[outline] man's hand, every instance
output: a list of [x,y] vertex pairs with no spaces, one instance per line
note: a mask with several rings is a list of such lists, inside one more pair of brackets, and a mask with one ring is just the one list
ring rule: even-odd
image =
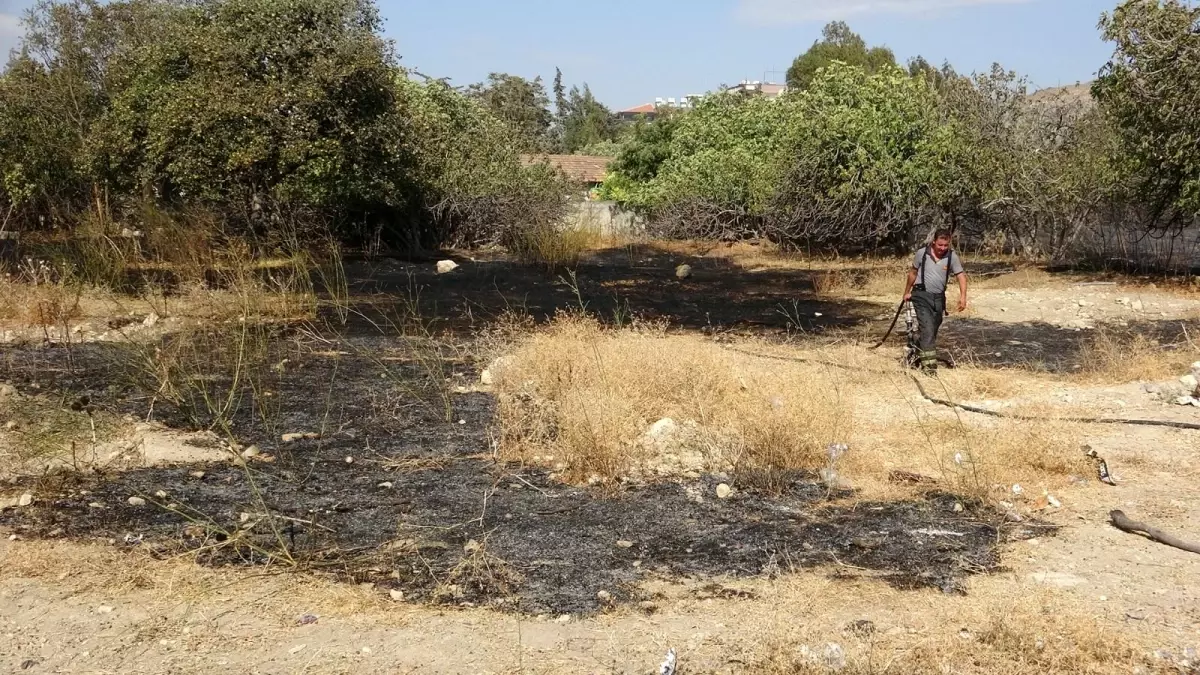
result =
[[959,298],[957,310],[960,314],[967,310],[968,304],[967,298],[965,296]]
[[903,300],[905,302],[911,302],[912,298],[912,292],[909,292],[904,295]]

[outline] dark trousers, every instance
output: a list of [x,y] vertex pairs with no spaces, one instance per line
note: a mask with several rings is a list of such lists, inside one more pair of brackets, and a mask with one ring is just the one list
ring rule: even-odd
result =
[[934,370],[938,367],[936,346],[938,334],[944,318],[946,307],[946,299],[945,294],[935,294],[924,291],[914,291],[912,295],[912,305],[917,317],[920,333],[919,346],[921,367],[930,370]]

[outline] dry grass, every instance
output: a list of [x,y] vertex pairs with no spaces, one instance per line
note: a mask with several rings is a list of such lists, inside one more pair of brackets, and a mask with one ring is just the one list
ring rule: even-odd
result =
[[[681,437],[691,438],[689,452],[697,454],[696,469],[775,472],[819,468],[826,448],[850,428],[852,408],[839,404],[839,385],[834,379],[816,374],[798,380],[794,369],[747,369],[740,364],[738,356],[695,338],[670,336],[654,328],[604,329],[593,319],[575,316],[559,318],[548,330],[535,334],[520,344],[497,375],[503,450],[508,456],[528,461],[549,458],[574,480],[611,480],[652,471]],[[652,424],[667,417],[679,425],[669,441],[658,442],[647,434]]]
[[599,227],[586,223],[571,223],[566,225],[558,224],[537,225],[522,229],[516,233],[514,241],[510,245],[511,251],[522,263],[541,266],[551,271],[576,268],[584,255],[591,251],[618,245],[616,241],[604,235]]
[[[921,593],[917,598],[868,583],[804,577],[785,584],[775,597],[778,608],[759,619],[767,634],[748,646],[744,671],[769,675],[834,672],[858,674],[879,673],[1021,675],[1028,673],[1065,673],[1126,674],[1141,666],[1147,672],[1166,672],[1148,656],[1154,647],[1162,646],[1144,632],[1123,630],[1119,622],[1089,612],[1069,596],[1034,588],[1014,587],[1013,580],[984,580],[973,585],[970,599],[956,599],[933,593]],[[867,635],[850,633],[844,628],[864,615],[873,620],[875,631]]]
[[[775,489],[789,472],[830,469],[829,445],[847,442],[851,449],[837,468],[866,498],[895,494],[887,479],[892,470],[913,471],[934,477],[944,486],[971,496],[998,498],[995,487],[1019,483],[1032,491],[1061,488],[1069,475],[1085,475],[1087,468],[1077,442],[1081,430],[1053,421],[1054,411],[1040,411],[1049,421],[1029,422],[962,416],[923,401],[903,371],[886,357],[848,346],[806,351],[758,346],[746,350],[778,359],[749,355],[694,336],[675,336],[658,329],[605,329],[587,318],[567,317],[523,341],[504,360],[496,381],[500,402],[501,450],[510,458],[552,465],[574,481],[618,480],[623,477],[707,471],[730,471],[738,481]],[[935,394],[956,399],[1012,393],[1016,378],[980,370],[955,371]],[[655,422],[668,417],[679,425],[666,441],[656,441],[649,432]]]
[[1188,372],[1190,365],[1200,358],[1200,351],[1194,344],[1182,349],[1166,349],[1156,341],[1141,335],[1130,338],[1121,338],[1101,329],[1092,339],[1083,342],[1080,353],[1081,368],[1077,376],[1085,381],[1099,383],[1123,383],[1174,379]]

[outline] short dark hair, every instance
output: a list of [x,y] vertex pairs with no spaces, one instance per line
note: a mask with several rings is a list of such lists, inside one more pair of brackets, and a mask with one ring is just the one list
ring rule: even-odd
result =
[[933,237],[931,241],[936,241],[942,239],[952,239],[953,235],[952,229],[944,228],[938,228],[934,233]]

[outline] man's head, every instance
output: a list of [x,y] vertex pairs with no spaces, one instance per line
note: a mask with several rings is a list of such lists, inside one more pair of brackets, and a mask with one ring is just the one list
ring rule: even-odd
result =
[[935,254],[940,258],[945,255],[950,250],[952,237],[952,232],[948,229],[938,229],[934,234],[932,241],[932,247]]

